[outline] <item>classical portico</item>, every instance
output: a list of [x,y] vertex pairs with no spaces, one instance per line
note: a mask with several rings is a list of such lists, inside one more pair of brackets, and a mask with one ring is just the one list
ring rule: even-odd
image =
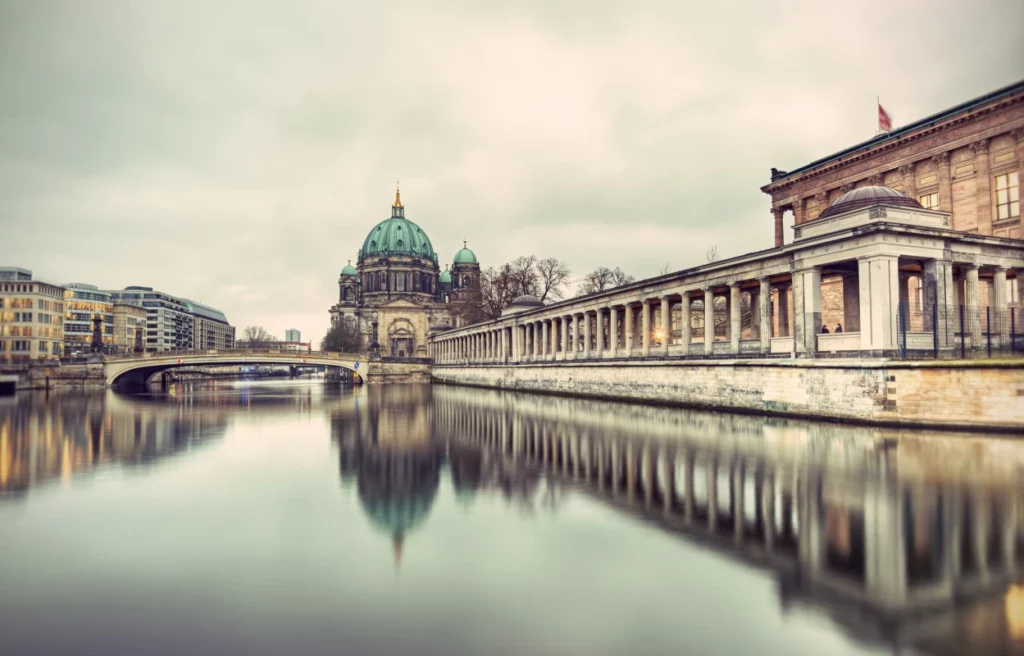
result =
[[[547,305],[528,297],[520,298],[500,319],[432,335],[431,352],[436,364],[507,364],[630,359],[776,357],[814,358],[827,356],[884,357],[915,351],[934,354],[1008,344],[1012,333],[1024,338],[1019,316],[1020,298],[1010,299],[1008,280],[1019,279],[1024,271],[1024,242],[951,230],[950,213],[927,209],[898,191],[878,186],[852,190],[838,199],[817,218],[795,226],[792,244],[641,281],[589,296]],[[842,281],[841,321],[825,321],[821,293],[823,281]],[[918,294],[911,299],[909,280]],[[1017,284],[1018,295],[1024,292],[1024,285]]]

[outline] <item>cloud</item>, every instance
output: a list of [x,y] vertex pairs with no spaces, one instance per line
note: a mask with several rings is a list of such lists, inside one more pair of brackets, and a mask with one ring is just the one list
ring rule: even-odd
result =
[[293,325],[314,339],[326,329],[339,269],[355,254],[372,225],[388,215],[394,180],[401,179],[407,215],[427,231],[442,260],[448,260],[467,238],[486,267],[528,253],[561,257],[580,275],[600,265],[620,266],[640,277],[699,263],[711,242],[726,256],[767,247],[772,235],[768,201],[759,191],[771,166],[789,169],[872,136],[876,95],[902,124],[1021,78],[1024,50],[1015,28],[1024,21],[1024,5],[1006,0],[977,2],[967,14],[952,1],[770,4],[526,0],[503,7],[460,1],[366,5],[329,2],[28,3],[0,2],[0,263],[30,267],[42,279],[88,281],[108,288],[141,283],[220,307],[236,325],[260,323],[278,335]]

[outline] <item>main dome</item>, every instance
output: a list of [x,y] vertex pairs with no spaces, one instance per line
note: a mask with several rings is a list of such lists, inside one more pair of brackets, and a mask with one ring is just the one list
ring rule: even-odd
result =
[[403,217],[393,216],[376,225],[367,236],[360,252],[360,257],[399,255],[413,256],[437,261],[437,256],[427,235],[417,224]]
[[881,204],[908,207],[916,209],[922,209],[921,205],[915,200],[896,190],[882,186],[867,186],[847,192],[841,196],[820,214],[819,218],[824,218],[849,211]]

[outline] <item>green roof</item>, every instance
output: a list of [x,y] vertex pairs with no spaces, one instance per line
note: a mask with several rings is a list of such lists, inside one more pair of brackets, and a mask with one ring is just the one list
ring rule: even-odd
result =
[[454,261],[455,264],[477,264],[478,261],[474,253],[469,248],[464,247],[455,254]]
[[345,266],[341,272],[341,276],[358,275],[357,271],[350,263]]
[[445,269],[439,276],[439,282],[442,284],[446,284],[451,283],[451,275],[449,270]]
[[367,235],[360,253],[360,257],[395,255],[403,255],[414,256],[437,261],[437,256],[428,237],[416,224],[401,216],[393,216],[376,225]]

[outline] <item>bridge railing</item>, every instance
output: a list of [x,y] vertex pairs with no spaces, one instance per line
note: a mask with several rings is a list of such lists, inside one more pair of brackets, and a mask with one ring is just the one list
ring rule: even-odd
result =
[[320,358],[338,360],[363,360],[369,357],[365,354],[318,351],[296,351],[271,347],[269,348],[241,348],[219,349],[182,349],[136,353],[111,354],[103,356],[104,360],[108,362],[128,360],[153,359],[193,356],[225,355],[240,356],[253,356],[268,355],[292,358]]

